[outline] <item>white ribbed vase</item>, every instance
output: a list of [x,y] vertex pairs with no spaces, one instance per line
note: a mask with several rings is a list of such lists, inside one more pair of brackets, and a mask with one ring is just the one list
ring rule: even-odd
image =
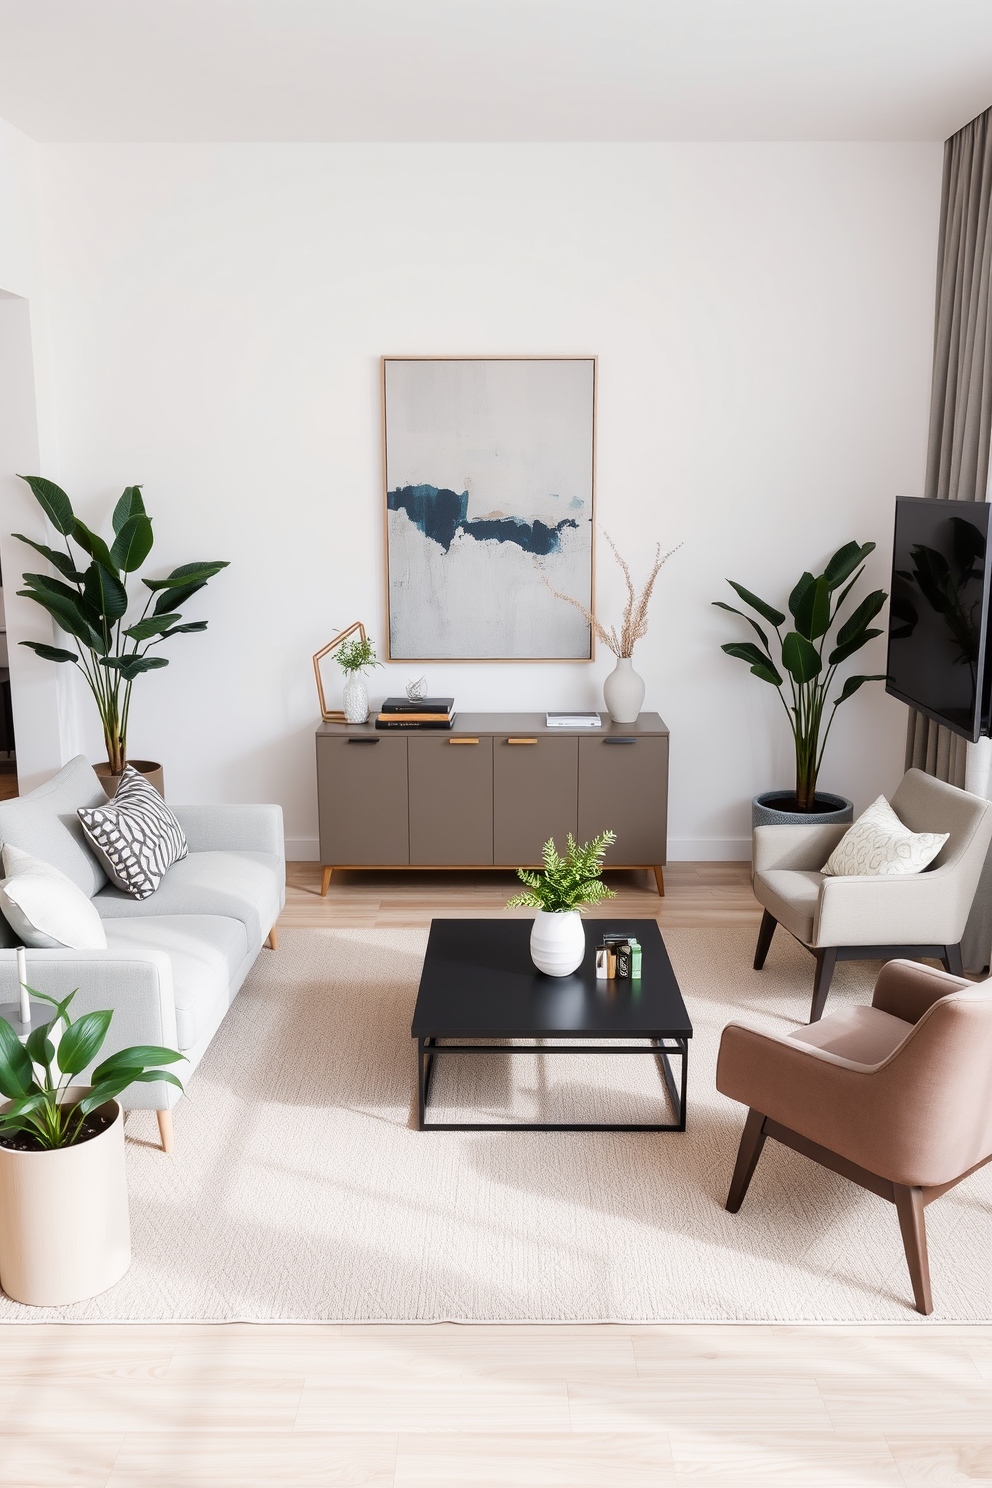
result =
[[344,711],[346,723],[363,723],[367,721],[369,713],[369,702],[366,681],[360,672],[350,672],[347,677],[343,690]]
[[536,913],[530,939],[531,956],[535,966],[541,971],[552,976],[567,976],[574,972],[582,962],[585,952],[585,937],[579,911],[549,912],[541,910]]
[[633,670],[631,658],[618,657],[614,670],[605,679],[603,685],[604,699],[612,721],[617,724],[629,724],[637,721],[645,695],[645,681]]

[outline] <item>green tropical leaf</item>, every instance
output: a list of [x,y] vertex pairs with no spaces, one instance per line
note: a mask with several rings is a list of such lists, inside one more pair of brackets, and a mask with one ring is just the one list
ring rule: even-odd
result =
[[205,631],[208,627],[208,622],[204,621],[190,622],[175,626],[163,632],[159,638],[160,640],[164,640],[174,635],[178,634],[200,632]]
[[113,1014],[109,1009],[84,1014],[66,1029],[60,1040],[57,1052],[57,1060],[60,1068],[64,1074],[75,1075],[80,1073],[99,1051],[105,1038]]
[[123,1069],[93,1085],[90,1094],[79,1101],[79,1108],[83,1116],[98,1108],[107,1101],[113,1099],[132,1083],[151,1083],[160,1081],[174,1085],[183,1090],[182,1084],[176,1076],[165,1070],[145,1070],[137,1067],[133,1069]]
[[124,634],[130,638],[139,641],[145,640],[160,634],[181,617],[178,613],[153,617],[140,621],[126,630]]
[[31,1059],[9,1023],[0,1017],[0,1094],[9,1099],[16,1099],[29,1095],[37,1089]]
[[864,572],[863,566],[857,570],[836,601],[834,613],[837,614],[847,598]]
[[150,590],[155,591],[173,587],[180,587],[194,583],[201,585],[221,570],[229,565],[229,561],[199,561],[181,565],[165,578],[156,580],[145,579],[141,580]]
[[788,602],[789,611],[795,619],[802,600],[808,589],[814,582],[814,576],[806,570],[802,575],[790,594]]
[[73,583],[82,583],[83,574],[77,570],[70,556],[35,541],[21,534],[15,533],[14,537],[32,548],[51,563],[66,579]]
[[86,571],[84,582],[84,594],[87,601],[97,613],[108,621],[114,622],[125,615],[128,605],[127,591],[116,573],[105,568],[101,563],[94,561]]
[[727,581],[743,601],[758,612],[765,619],[774,626],[779,626],[785,621],[785,615],[763,600],[746,589],[735,581],[727,579]]
[[153,544],[152,521],[142,512],[130,516],[118,533],[110,553],[117,566],[122,572],[131,573],[138,569],[148,556]]
[[22,641],[17,644],[33,649],[41,658],[56,662],[78,662],[78,655],[70,651],[41,643],[30,641]]
[[65,536],[73,535],[76,520],[67,494],[53,482],[41,477],[33,476],[20,476],[30,487],[35,497],[45,512],[56,531]]
[[749,665],[753,674],[772,685],[781,686],[783,679],[771,661],[752,642],[726,643],[720,648],[729,655],[744,661]]
[[822,671],[822,660],[816,649],[806,637],[792,631],[787,634],[783,642],[782,655],[783,663],[795,681],[800,684],[813,680]]
[[887,598],[886,592],[879,590],[871,593],[862,601],[837,633],[836,642],[838,646],[843,646],[857,636],[882,609]]
[[830,591],[825,577],[821,576],[807,586],[794,612],[797,631],[810,641],[816,640],[826,632],[829,627],[831,618]]
[[838,706],[856,693],[864,683],[876,680],[886,680],[887,674],[875,674],[873,675],[861,675],[848,677],[845,682],[842,691],[836,700],[834,706]]
[[125,1068],[132,1071],[161,1063],[174,1063],[180,1060],[186,1061],[186,1057],[175,1050],[160,1046],[140,1045],[123,1049],[112,1055],[93,1070],[92,1079],[94,1084],[115,1074],[120,1070]]
[[145,509],[141,495],[141,485],[134,485],[125,488],[115,508],[112,519],[112,523],[115,536],[119,536],[123,528],[130,518],[139,515],[145,515]]
[[178,611],[195,594],[205,586],[206,580],[176,588],[170,588],[160,593],[153,609],[153,614],[158,615],[171,611]]
[[715,606],[739,616],[747,621],[758,635],[765,649],[768,650],[768,642],[766,634],[754,619],[732,606],[721,601],[710,602]]
[[823,576],[826,580],[831,592],[845,582],[875,548],[875,543],[871,542],[860,546],[855,540],[846,544],[835,553],[826,565]]
[[117,568],[106,543],[99,535],[92,532],[82,521],[77,518],[72,531],[73,540],[93,559],[102,564],[107,569],[116,574]]
[[42,606],[65,632],[79,639],[90,649],[100,653],[104,648],[104,639],[90,622],[79,596],[69,590],[69,598],[54,592],[29,590],[17,591],[19,596],[31,598]]
[[51,1064],[54,1057],[54,1047],[48,1036],[55,1020],[32,1029],[25,1043],[26,1050],[30,1058],[36,1063],[48,1068]]
[[125,681],[133,681],[139,674],[167,666],[169,662],[167,658],[161,657],[137,656],[120,656],[116,657],[99,657],[99,664],[112,670],[116,670]]
[[854,637],[845,644],[836,646],[828,657],[828,661],[831,666],[838,665],[860,649],[870,640],[882,634],[883,630],[876,628],[868,628]]

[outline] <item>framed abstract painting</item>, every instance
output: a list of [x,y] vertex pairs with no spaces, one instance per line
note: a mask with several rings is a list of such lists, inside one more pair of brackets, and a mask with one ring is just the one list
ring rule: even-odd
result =
[[592,357],[386,357],[382,359],[388,658],[395,661],[592,660],[593,636],[586,617],[552,593],[567,594],[592,610],[595,467],[596,358]]

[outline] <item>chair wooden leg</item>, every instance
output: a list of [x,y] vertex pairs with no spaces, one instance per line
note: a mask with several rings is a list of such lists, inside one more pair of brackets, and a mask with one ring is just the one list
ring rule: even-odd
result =
[[778,921],[765,909],[761,920],[753,965],[756,970],[762,970]]
[[657,890],[660,897],[665,897],[665,890],[663,873],[663,869],[661,865],[654,865],[653,870],[656,882]]
[[171,1108],[156,1111],[162,1149],[167,1154],[171,1155],[174,1151],[174,1138],[173,1117]]
[[913,1287],[916,1310],[927,1317],[933,1310],[925,1228],[923,1193],[921,1188],[893,1184],[894,1194],[907,1262]]
[[762,1151],[766,1138],[762,1129],[765,1118],[762,1113],[750,1108],[741,1139],[736,1163],[725,1208],[732,1213],[739,1212]]
[[274,951],[278,949],[278,935],[276,927],[274,925],[269,933],[265,943],[268,948]]
[[943,964],[946,970],[951,974],[959,977],[963,976],[963,966],[961,954],[961,943],[953,945],[945,945],[944,949]]
[[321,897],[326,897],[331,880],[333,868],[325,865],[322,872]]
[[815,976],[809,1023],[819,1021],[823,1013],[837,958],[837,947],[814,950],[817,966]]

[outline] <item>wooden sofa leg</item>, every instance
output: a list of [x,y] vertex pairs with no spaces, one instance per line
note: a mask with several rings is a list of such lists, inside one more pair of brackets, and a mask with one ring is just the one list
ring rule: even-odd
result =
[[828,948],[814,951],[817,965],[816,969],[809,1023],[819,1021],[823,1013],[837,959],[837,948]]
[[916,1310],[927,1317],[933,1310],[925,1226],[922,1188],[893,1184],[894,1196],[909,1270],[913,1288]]
[[753,965],[755,970],[762,970],[776,928],[777,922],[767,909],[764,909],[758,936]]
[[157,1110],[157,1117],[162,1149],[166,1154],[171,1155],[174,1151],[174,1133],[172,1108]]
[[739,1147],[738,1155],[725,1208],[732,1213],[737,1213],[740,1209],[759,1159],[766,1139],[763,1127],[765,1117],[762,1113],[750,1108],[745,1124]]
[[278,949],[278,935],[276,927],[274,925],[269,933],[265,943],[268,948],[274,951]]
[[331,881],[333,871],[333,867],[324,866],[322,872],[321,897],[326,897]]

